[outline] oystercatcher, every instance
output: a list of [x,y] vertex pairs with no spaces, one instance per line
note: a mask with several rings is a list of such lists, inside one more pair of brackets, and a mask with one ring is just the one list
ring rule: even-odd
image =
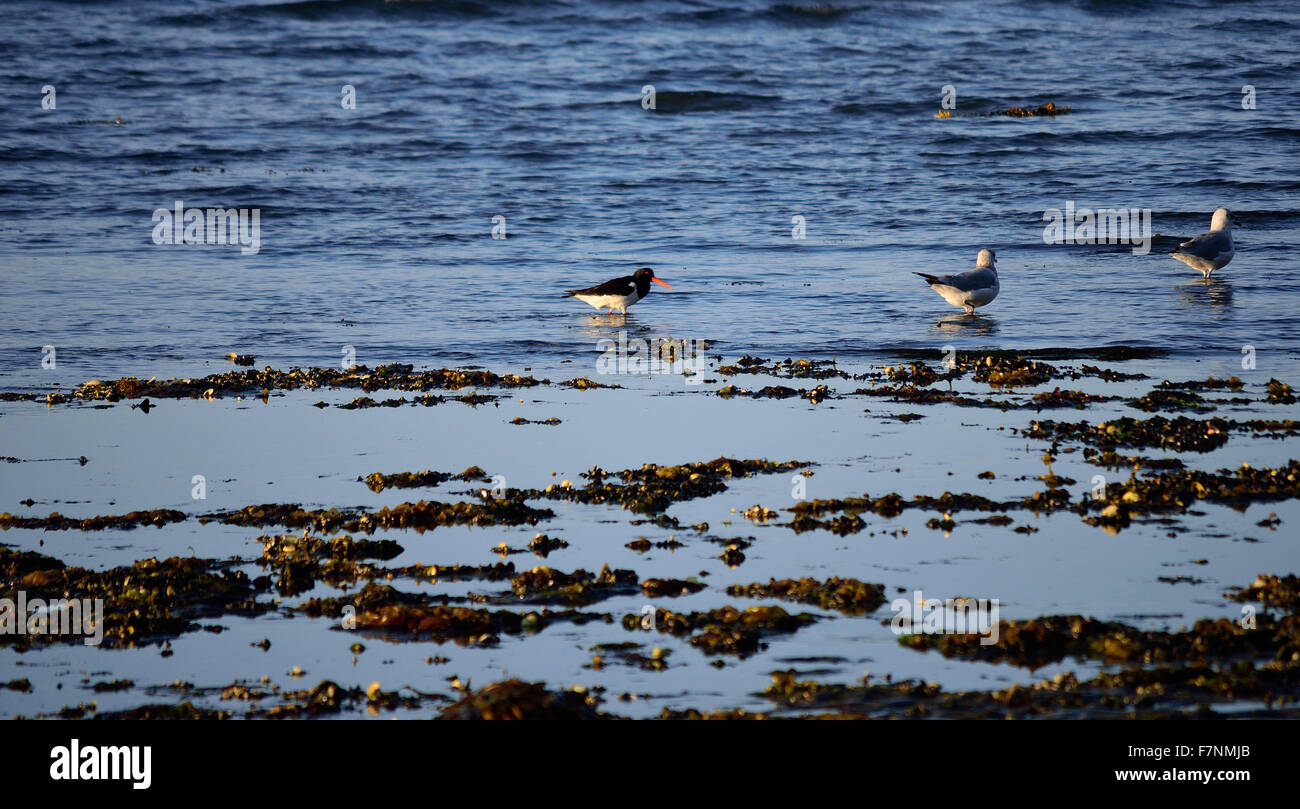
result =
[[964,307],[967,314],[973,314],[975,307],[983,306],[993,301],[999,293],[1000,286],[995,265],[996,255],[994,251],[989,249],[983,249],[978,253],[976,269],[955,275],[938,276],[922,273],[913,273],[925,279],[929,286],[952,305]]
[[1180,244],[1179,250],[1170,253],[1172,257],[1201,272],[1207,280],[1212,273],[1229,263],[1235,254],[1231,230],[1232,216],[1226,208],[1218,208],[1213,215],[1210,230]]
[[599,310],[608,308],[611,316],[617,308],[622,314],[626,314],[627,308],[648,295],[652,281],[668,289],[673,289],[670,285],[655,277],[653,270],[644,267],[636,270],[633,275],[614,279],[590,288],[577,290],[567,290],[565,297],[574,297]]

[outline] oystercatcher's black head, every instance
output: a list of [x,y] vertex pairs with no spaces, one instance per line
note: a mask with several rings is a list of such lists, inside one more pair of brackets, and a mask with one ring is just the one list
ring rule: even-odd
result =
[[649,282],[652,281],[668,289],[672,289],[671,286],[655,277],[653,270],[647,267],[637,269],[631,276],[639,289],[643,288],[648,290]]

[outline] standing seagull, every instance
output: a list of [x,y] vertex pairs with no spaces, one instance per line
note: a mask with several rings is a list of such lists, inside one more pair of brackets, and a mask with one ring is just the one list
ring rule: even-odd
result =
[[1207,280],[1214,271],[1220,269],[1230,262],[1235,253],[1231,230],[1232,217],[1226,208],[1218,208],[1213,214],[1210,231],[1196,236],[1180,244],[1179,249],[1170,254],[1176,259],[1201,272]]
[[673,289],[670,285],[658,279],[650,268],[639,268],[631,276],[621,277],[586,289],[566,291],[566,297],[575,297],[597,309],[608,308],[611,316],[616,308],[626,315],[627,308],[648,295],[652,281],[668,289]]
[[967,314],[973,314],[975,307],[983,306],[993,301],[999,293],[1000,285],[995,265],[996,255],[994,251],[989,249],[983,249],[978,253],[976,269],[955,275],[938,276],[922,273],[914,273],[924,279],[933,289],[952,305],[964,307]]

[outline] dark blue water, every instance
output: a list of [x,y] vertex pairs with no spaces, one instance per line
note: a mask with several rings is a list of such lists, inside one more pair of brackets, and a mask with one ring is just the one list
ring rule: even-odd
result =
[[[1167,352],[1123,367],[1152,377],[1118,385],[1087,378],[1068,385],[1107,395],[1139,396],[1159,380],[1242,375],[1252,403],[1218,403],[1224,417],[1295,418],[1295,408],[1263,403],[1266,379],[1299,377],[1300,236],[1300,7],[1293,3],[891,2],[838,6],[765,2],[151,2],[88,3],[5,1],[0,21],[0,390],[67,388],[92,377],[197,375],[227,370],[226,353],[256,354],[258,366],[365,364],[476,365],[561,379],[597,373],[598,340],[617,335],[707,340],[720,355],[839,357],[851,371],[898,359],[898,349],[1070,346],[1144,344]],[[540,387],[478,408],[313,409],[315,400],[346,401],[353,390],[158,403],[156,411],[14,402],[0,405],[0,457],[27,462],[0,464],[0,508],[27,516],[115,514],[165,506],[197,514],[265,502],[377,508],[419,495],[449,501],[470,496],[459,482],[424,492],[369,492],[361,475],[480,465],[516,487],[542,487],[598,465],[609,470],[730,456],[813,461],[808,498],[971,491],[1008,499],[1037,489],[1045,446],[1013,434],[1041,414],[845,397],[823,402],[715,397],[724,378],[689,387],[678,376],[623,377],[623,391]],[[890,591],[1001,598],[1007,619],[1074,613],[1168,628],[1240,613],[1224,589],[1293,569],[1296,502],[1197,507],[1176,523],[1138,522],[1115,537],[1068,514],[1015,516],[1035,533],[961,520],[950,538],[914,509],[850,538],[745,520],[754,503],[784,511],[801,497],[783,475],[734,480],[725,494],[672,506],[682,525],[710,522],[719,536],[757,535],[744,566],[731,570],[701,536],[672,553],[625,548],[637,536],[666,540],[674,529],[632,523],[619,509],[565,504],[542,529],[571,543],[545,563],[562,570],[632,567],[643,577],[707,577],[709,589],[666,605],[690,611],[734,603],[726,585],[803,575],[882,581]],[[287,604],[272,617],[221,617],[227,632],[179,636],[174,657],[55,645],[33,657],[0,655],[0,682],[31,676],[34,694],[5,696],[0,715],[35,715],[94,698],[106,708],[173,700],[166,683],[197,682],[205,705],[230,709],[219,689],[267,675],[296,689],[322,680],[444,693],[452,673],[480,685],[509,675],[653,696],[615,710],[649,717],[664,707],[771,707],[757,697],[773,668],[824,660],[827,681],[855,681],[864,671],[982,690],[1056,675],[922,655],[903,647],[878,618],[826,620],[718,670],[686,642],[594,622],[480,648],[383,643],[355,662],[352,637],[323,620],[288,619]],[[253,530],[192,520],[160,530],[86,532],[6,531],[3,542],[97,570],[177,554],[240,559],[251,576],[262,548]],[[1236,213],[1237,257],[1209,283],[1167,255],[1177,241],[1163,237],[1143,256],[1124,245],[1045,245],[1043,211],[1076,206],[1149,209],[1152,229],[1172,237],[1202,232],[1220,205]],[[250,256],[235,245],[154,245],[153,211],[184,206],[258,209],[260,248]],[[538,528],[442,528],[430,533],[390,532],[407,550],[396,564],[493,563],[498,545],[525,546]],[[949,306],[911,273],[964,271],[984,246],[998,251],[1002,294],[972,319]],[[560,293],[649,266],[671,284],[613,321]],[[1185,460],[1203,469],[1276,466],[1292,457],[1289,442],[1235,434],[1226,448]],[[589,667],[593,644],[635,639],[673,653],[668,672]],[[1054,467],[1080,497],[1099,470],[1064,452]],[[1138,414],[1119,399],[1061,417],[1100,420]],[[1054,102],[1069,114],[1014,119],[980,113]],[[109,676],[138,682],[129,692],[89,694],[87,675]],[[643,609],[640,593],[604,602],[614,618]],[[937,118],[945,85],[957,91],[953,117]],[[441,592],[482,593],[485,583],[442,583]],[[1255,348],[1258,367],[1241,367],[1242,346]],[[962,380],[961,392],[983,397],[988,386]],[[195,474],[209,484],[202,502],[191,492]],[[863,383],[828,379],[838,396]],[[562,424],[515,426],[514,416]],[[743,387],[784,381],[746,376]]]
[[[1146,344],[1192,355],[1235,355],[1242,344],[1285,350],[1296,343],[1297,148],[1300,144],[1300,9],[1293,3],[892,2],[836,6],[763,2],[383,2],[368,0],[244,3],[190,2],[6,2],[0,10],[0,105],[0,368],[10,388],[74,384],[91,376],[201,374],[229,351],[257,354],[259,365],[335,365],[348,344],[358,360],[513,367],[590,357],[608,327],[591,325],[591,310],[558,294],[649,265],[672,284],[632,310],[630,330],[713,341],[722,352],[856,356],[896,347]],[[1124,246],[1044,245],[1042,212],[1072,200],[1081,206],[1150,208],[1153,230],[1185,237],[1207,229],[1211,210],[1226,205],[1240,220],[1237,258],[1208,285],[1159,246],[1140,257]],[[245,257],[236,246],[155,246],[152,210],[187,205],[260,208],[261,252]],[[935,324],[956,313],[910,273],[965,270],[984,246],[998,250],[1004,291],[976,324]],[[1051,101],[1072,111],[1054,119],[959,116]],[[936,120],[944,85],[957,89],[955,118]],[[57,369],[40,368],[43,345],[57,346]],[[806,239],[792,239],[792,216],[806,217]],[[56,87],[56,109],[41,109],[44,85]],[[355,87],[356,109],[342,109],[342,85]],[[496,215],[505,216],[507,239],[490,238]],[[1256,87],[1256,110],[1241,108],[1246,84]],[[643,86],[656,88],[656,109],[642,108]]]

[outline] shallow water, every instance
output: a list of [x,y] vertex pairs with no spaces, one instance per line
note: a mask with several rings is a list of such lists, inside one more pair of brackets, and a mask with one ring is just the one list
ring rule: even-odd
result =
[[[1085,379],[1068,387],[1141,396],[1154,382],[1240,375],[1256,396],[1271,376],[1296,383],[1299,285],[1288,246],[1300,238],[1295,171],[1299,12],[1289,3],[890,3],[830,10],[762,2],[592,4],[315,2],[5,3],[0,150],[0,389],[65,390],[90,378],[198,376],[229,370],[225,353],[256,354],[258,367],[337,366],[350,347],[357,362],[481,367],[562,379],[596,375],[597,341],[619,335],[708,340],[710,355],[837,358],[849,369],[990,347],[1145,345],[1165,352],[1156,359],[1109,365],[1153,379],[1119,386]],[[168,507],[196,514],[266,502],[376,507],[422,496],[456,500],[467,485],[372,494],[358,475],[479,466],[517,486],[542,486],[587,471],[732,457],[814,461],[807,497],[958,491],[1016,497],[1036,489],[1044,445],[1008,435],[1035,414],[842,398],[825,402],[724,400],[675,376],[618,378],[624,390],[527,389],[489,405],[347,411],[309,407],[355,395],[326,391],[240,401],[161,401],[155,411],[0,403],[0,454],[31,462],[0,465],[1,511],[84,516]],[[1037,519],[1038,534],[961,523],[948,538],[923,526],[931,514],[910,512],[850,538],[748,524],[743,509],[793,505],[788,475],[735,480],[724,494],[669,509],[684,524],[708,520],[711,536],[756,536],[743,566],[727,569],[715,544],[693,537],[678,551],[631,552],[625,542],[668,535],[618,509],[560,503],[541,527],[390,532],[407,550],[395,563],[488,564],[498,542],[520,547],[539,529],[571,543],[543,562],[564,571],[610,563],[649,576],[705,576],[710,589],[661,607],[698,610],[730,602],[725,585],[801,575],[858,577],[897,589],[1001,598],[1004,619],[1071,612],[1174,628],[1200,617],[1234,614],[1222,590],[1295,567],[1295,503],[1198,508],[1176,528],[1138,523],[1113,538],[1066,513]],[[620,625],[557,626],[489,650],[373,641],[353,666],[350,634],[304,618],[220,619],[229,632],[183,635],[172,657],[58,646],[25,655],[0,653],[0,681],[30,676],[33,694],[0,691],[0,715],[35,714],[76,702],[80,679],[132,678],[137,689],[95,697],[104,709],[170,699],[160,687],[179,678],[210,688],[302,667],[307,688],[323,679],[445,692],[449,675],[484,683],[508,675],[656,696],[606,708],[636,716],[665,707],[759,707],[768,672],[811,657],[827,681],[852,681],[868,670],[974,689],[1036,680],[1076,665],[1033,671],[942,659],[901,648],[875,618],[825,620],[721,669],[670,637],[634,638],[672,651],[667,672],[582,668],[594,643],[630,639]],[[1209,284],[1168,256],[1169,238],[1141,256],[1124,245],[1044,245],[1042,212],[1077,205],[1150,208],[1155,232],[1187,236],[1204,230],[1218,205],[1238,216],[1237,257]],[[190,521],[165,528],[95,533],[8,531],[0,540],[98,570],[154,555],[257,558],[258,531]],[[151,211],[174,204],[260,208],[261,249],[153,245]],[[1002,294],[976,318],[963,318],[910,273],[964,271],[982,246],[998,251]],[[559,293],[648,265],[669,282],[623,320],[602,318]],[[1294,455],[1285,441],[1234,437],[1224,449],[1188,460],[1198,468],[1279,465]],[[957,88],[957,114],[1052,102],[1072,110],[1056,118],[934,117],[944,84]],[[1046,416],[1097,421],[1138,412],[1117,403]],[[1220,407],[1230,417],[1295,418],[1295,406]],[[1084,487],[1098,470],[1067,454],[1053,468]],[[647,602],[638,595],[593,606],[621,617]],[[509,425],[513,417],[562,419],[558,427]],[[207,501],[189,497],[194,474],[208,479]],[[57,86],[57,109],[41,110],[42,85]],[[356,87],[356,110],[339,107],[341,85]],[[1242,85],[1256,87],[1257,109],[1242,110]],[[507,239],[491,239],[494,215],[506,216]],[[1157,576],[1202,577],[1203,584],[1160,584]],[[1255,525],[1272,511],[1284,519],[1276,532]],[[792,216],[806,217],[806,239],[792,239]],[[645,84],[656,87],[656,110],[641,108]],[[449,585],[451,594],[490,589],[478,582]],[[1241,367],[1243,346],[1254,348],[1255,369]],[[909,424],[887,417],[903,411],[927,416]]]
[[[236,349],[275,366],[336,364],[343,345],[355,345],[359,362],[522,364],[591,351],[582,306],[555,296],[646,263],[676,287],[636,309],[638,322],[657,333],[716,340],[724,350],[854,356],[891,346],[1145,344],[1197,354],[1249,345],[1285,350],[1296,344],[1294,263],[1280,247],[1300,239],[1299,180],[1284,156],[1298,146],[1297,11],[1291,4],[889,3],[825,13],[774,3],[391,3],[349,0],[338,3],[7,3],[0,203],[0,364],[11,384],[75,384],[90,376],[197,374],[204,362]],[[1045,246],[1042,213],[1072,200],[1080,206],[1151,208],[1155,232],[1187,236],[1207,229],[1211,210],[1226,205],[1241,218],[1238,258],[1209,289],[1160,249],[1140,258],[1123,246]],[[233,247],[154,246],[151,213],[180,199],[189,205],[260,208],[262,248],[252,257]],[[983,246],[998,250],[1004,290],[980,329],[934,329],[949,308],[909,273],[966,270]],[[956,88],[956,114],[1054,102],[1073,112],[1049,119],[936,118],[943,85]],[[38,346],[58,348],[59,373],[40,373]],[[56,111],[40,109],[41,86],[56,86]],[[342,84],[357,88],[356,110],[340,108]],[[508,239],[490,239],[493,215],[505,215]],[[1257,109],[1242,110],[1242,85],[1256,86]],[[641,108],[641,87],[656,87],[656,111]],[[806,240],[790,238],[795,215],[806,217]]]

